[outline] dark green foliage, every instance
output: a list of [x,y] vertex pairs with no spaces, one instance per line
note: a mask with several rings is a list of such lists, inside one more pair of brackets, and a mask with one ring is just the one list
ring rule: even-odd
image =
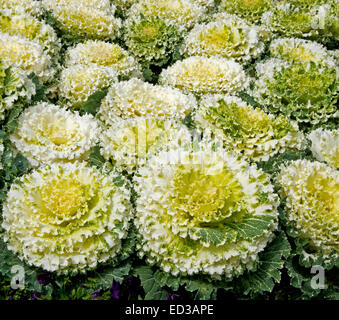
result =
[[98,145],[94,147],[93,146],[92,151],[89,157],[89,164],[98,168],[102,168],[104,166],[105,162],[105,160],[103,156],[101,155],[100,150],[100,146]]
[[262,253],[259,254],[259,259],[257,269],[252,272],[247,272],[237,280],[235,282],[236,293],[247,295],[260,294],[266,292],[271,292],[276,284],[280,282],[281,278],[281,269],[283,268],[285,259],[287,259],[290,253],[291,248],[286,236],[282,231],[275,238],[265,249]]
[[32,100],[32,104],[34,104],[36,102],[42,101],[46,99],[45,91],[45,87],[39,81],[36,75],[33,72],[29,74],[28,78],[32,80],[35,86],[36,91],[35,95]]
[[95,115],[99,109],[102,101],[104,99],[108,92],[108,88],[104,88],[93,93],[81,107],[79,113],[82,114],[88,113],[89,114]]
[[302,159],[306,159],[311,161],[315,161],[314,157],[312,155],[311,151],[308,149],[297,152],[289,151],[274,157],[271,157],[268,161],[264,162],[266,161],[257,162],[258,167],[262,169],[267,173],[271,175],[273,179],[278,173],[279,173],[281,165],[286,164],[291,161],[294,161]]

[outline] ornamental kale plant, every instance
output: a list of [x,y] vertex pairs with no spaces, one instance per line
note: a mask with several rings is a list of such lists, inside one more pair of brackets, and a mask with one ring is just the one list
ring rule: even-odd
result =
[[[293,300],[338,300],[339,236],[339,45],[338,1],[332,0],[72,0],[0,0],[0,300]],[[318,270],[323,277],[314,274]]]

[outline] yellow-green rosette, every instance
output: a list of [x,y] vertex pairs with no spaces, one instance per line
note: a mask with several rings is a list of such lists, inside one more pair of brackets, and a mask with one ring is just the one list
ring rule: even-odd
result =
[[0,31],[7,34],[11,35],[15,35],[23,37],[29,40],[34,40],[40,44],[44,51],[48,53],[49,55],[54,56],[58,54],[60,50],[60,41],[57,36],[53,28],[45,23],[32,16],[28,14],[23,13],[19,14],[11,14],[6,11],[0,12]]
[[148,62],[155,63],[159,65],[163,65],[167,63],[173,54],[181,39],[181,35],[176,24],[167,21],[156,16],[142,17],[139,16],[135,17],[133,16],[125,21],[124,26],[125,33],[124,34],[125,43],[131,53],[135,58],[141,62]]
[[339,73],[337,67],[324,64],[317,64],[313,62],[306,63],[298,62],[293,63],[288,61],[273,58],[258,64],[256,69],[257,75],[257,79],[254,84],[254,88],[252,93],[257,102],[263,106],[265,110],[271,113],[281,113],[294,119],[301,123],[309,123],[314,124],[326,122],[328,119],[338,117],[338,112],[336,104],[338,100],[338,78]]
[[318,43],[313,41],[294,38],[279,38],[272,41],[269,48],[271,57],[286,60],[292,62],[302,62],[306,63],[313,62],[317,64],[324,64],[333,67],[336,65],[336,61],[330,54],[326,47]]
[[75,109],[79,109],[87,100],[89,97],[97,91],[108,87],[112,84],[117,81],[117,72],[114,70],[99,66],[93,65],[88,66],[78,64],[80,65],[74,65],[63,69],[60,76],[59,91],[59,96],[66,105]]
[[253,23],[260,24],[260,20],[262,16],[266,11],[270,10],[272,6],[277,1],[273,0],[221,0],[220,7],[220,11],[225,11],[232,14],[235,14]]
[[234,59],[240,62],[248,62],[252,59],[258,57],[264,50],[264,42],[263,40],[267,38],[266,32],[258,27],[250,24],[236,16],[225,13],[214,15],[211,22],[196,25],[185,38],[181,51],[187,56],[192,56],[196,55],[201,56],[217,56]]
[[201,95],[210,93],[231,94],[241,91],[248,87],[249,81],[241,65],[232,60],[219,57],[207,57],[193,56],[177,62],[173,65],[163,70],[158,81],[162,84],[171,86],[179,89],[186,93],[192,93],[199,97]]
[[34,40],[29,40],[25,37],[14,35],[12,36],[6,33],[0,33],[0,58],[9,66],[19,67],[28,73],[34,72],[41,82],[47,82],[52,80],[56,72],[52,65],[52,59],[44,50],[38,41]]
[[89,40],[68,49],[66,54],[65,65],[68,67],[78,64],[89,66],[97,66],[106,68],[109,70],[115,71],[119,74],[125,76],[141,76],[140,67],[133,57],[129,55],[129,53],[118,45],[114,43],[110,43],[98,40]]
[[32,107],[25,109],[18,119],[18,125],[15,132],[9,137],[16,149],[20,151],[29,161],[32,166],[36,166],[54,162],[69,162],[82,159],[83,161],[88,157],[91,148],[97,143],[100,132],[99,124],[94,117],[88,114],[81,116],[76,112],[72,112],[58,106],[43,102]]
[[307,160],[298,160],[281,167],[281,171],[277,178],[277,182],[281,188],[280,191],[281,196],[286,199],[285,212],[285,218],[289,233],[295,239],[297,250],[301,257],[300,262],[307,267],[318,264],[324,267],[330,268],[334,265],[338,266],[339,238],[339,172],[323,163],[317,162],[311,162]]
[[254,268],[259,252],[263,251],[267,244],[273,237],[273,232],[277,227],[277,208],[279,201],[267,176],[255,166],[251,166],[226,152],[216,151],[203,142],[198,148],[196,144],[191,148],[183,147],[179,149],[163,151],[149,160],[147,166],[140,168],[134,178],[137,201],[135,224],[138,231],[138,241],[137,248],[140,257],[144,257],[149,264],[159,266],[162,270],[175,276],[196,275],[208,275],[214,279],[231,278]]
[[184,94],[179,89],[147,83],[139,79],[134,78],[127,81],[123,81],[115,83],[111,86],[106,96],[103,100],[97,115],[106,125],[113,125],[116,120],[142,117],[149,118],[175,118],[181,120],[197,107],[197,102],[192,94]]
[[7,10],[8,10],[13,13],[27,13],[37,17],[41,16],[43,12],[41,3],[40,1],[32,0],[0,0],[0,8]]
[[[269,30],[284,37],[288,37],[307,38],[322,41],[326,38],[338,40],[339,34],[338,30],[339,22],[338,14],[339,6],[338,1],[329,1],[285,1],[277,2],[272,8],[272,9],[264,13],[261,20],[262,24]],[[307,5],[300,5],[301,2]]]
[[305,11],[285,1],[274,6],[262,16],[262,24],[271,31],[277,33],[282,36],[289,37],[312,38],[316,38],[318,35],[318,31],[312,27],[312,23],[313,17],[309,10]]
[[[314,17],[312,21],[312,27],[318,30],[319,34],[323,37],[332,38],[338,40],[339,38],[339,18],[338,14],[339,10],[339,2],[336,0],[291,0],[293,1],[288,1],[288,3],[302,10],[311,12]],[[323,41],[323,39],[319,38],[319,41]]]
[[121,20],[114,17],[115,7],[111,5],[109,0],[91,0],[86,2],[79,0],[63,0],[57,1],[43,0],[43,4],[46,9],[50,11],[53,17],[59,25],[60,28],[63,33],[72,37],[75,39],[86,39],[111,40],[116,38],[119,34],[119,30],[121,26]]
[[128,17],[137,17],[141,15],[148,17],[158,17],[178,26],[179,29],[183,31],[187,30],[193,27],[195,23],[199,22],[203,19],[208,8],[200,5],[200,1],[188,0],[140,0],[130,8],[128,12]]
[[94,8],[113,14],[115,13],[115,6],[112,4],[110,0],[85,0],[87,1],[79,0],[42,0],[44,7],[48,9],[52,9],[56,7],[54,6],[81,6],[85,7]]
[[315,6],[320,5],[322,5],[330,2],[333,0],[290,0],[289,2],[299,8],[306,9],[310,9]]
[[298,129],[298,125],[293,121],[282,115],[276,116],[266,113],[258,108],[253,108],[239,98],[233,96],[213,95],[207,95],[202,97],[199,107],[194,115],[194,119],[201,131],[204,132],[204,136],[209,136],[217,141],[225,147],[252,161],[265,161],[277,154],[282,153],[288,150],[300,150],[305,146],[303,134]]
[[310,139],[311,144],[310,148],[314,157],[319,161],[327,162],[326,163],[335,169],[339,169],[339,129],[329,130],[320,128],[313,130],[308,136],[309,141]]
[[96,268],[98,264],[110,261],[112,263],[118,259],[121,248],[121,240],[126,238],[131,216],[130,195],[125,183],[118,187],[114,182],[117,176],[113,173],[105,174],[92,167],[88,167],[85,163],[54,164],[38,168],[32,172],[21,177],[17,183],[12,184],[3,207],[3,219],[4,239],[9,249],[18,255],[20,259],[32,266],[40,267],[47,271],[61,273],[74,273]]

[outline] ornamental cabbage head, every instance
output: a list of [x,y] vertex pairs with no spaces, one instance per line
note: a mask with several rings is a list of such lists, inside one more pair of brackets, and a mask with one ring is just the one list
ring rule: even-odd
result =
[[186,126],[174,120],[166,119],[148,118],[134,118],[121,120],[118,117],[113,124],[103,131],[100,137],[101,153],[107,161],[111,160],[115,166],[121,170],[126,170],[131,173],[135,171],[140,166],[144,165],[149,158],[160,151],[170,147],[179,147],[190,143],[191,139],[191,135]]
[[311,9],[313,7],[318,5],[322,5],[327,3],[333,0],[289,0],[289,4],[290,3],[294,5],[299,8],[307,9]]
[[25,72],[20,69],[13,67],[8,67],[0,60],[0,120],[3,120],[5,117],[5,112],[12,109],[15,106],[21,107],[30,102],[32,97],[36,94],[36,88],[32,80],[28,78]]
[[17,36],[15,35],[11,36],[5,33],[0,33],[0,58],[8,65],[14,66],[22,69],[29,73],[34,72],[41,82],[46,82],[51,81],[56,72],[52,65],[51,57],[45,52],[39,42],[35,40],[29,40],[21,36]]
[[[336,0],[289,0],[288,3],[302,10],[311,12],[314,17],[312,22],[314,27],[318,30],[320,36],[330,38],[339,39],[339,18],[338,14],[339,10],[339,2]],[[323,41],[323,39],[319,38],[318,41]]]
[[195,23],[196,23],[202,20],[208,8],[200,5],[200,1],[188,0],[141,0],[132,6],[129,11],[128,14],[129,17],[137,17],[143,15],[149,17],[155,16],[164,19],[173,24],[178,26],[179,29],[184,31],[193,27]]
[[339,169],[339,129],[333,130],[325,130],[321,128],[312,131],[308,136],[308,138],[311,142],[311,146],[310,148],[314,157],[319,161],[322,161],[333,167],[335,169]]
[[256,24],[260,24],[260,20],[263,13],[269,10],[276,1],[277,0],[221,0],[220,9],[229,13],[234,14]]
[[272,41],[269,48],[271,57],[286,60],[292,62],[313,62],[317,64],[323,64],[327,65],[331,67],[335,67],[336,63],[325,46],[313,41],[294,38],[279,38]]
[[254,84],[253,95],[259,104],[263,105],[266,111],[273,113],[280,112],[300,122],[316,124],[325,122],[330,118],[336,116],[337,109],[339,69],[335,67],[324,64],[306,63],[292,63],[274,58],[262,63],[257,64],[257,79]]
[[138,232],[138,241],[137,248],[140,257],[145,257],[149,264],[159,266],[162,270],[175,276],[205,274],[217,279],[234,277],[254,268],[258,255],[273,237],[273,232],[277,227],[277,208],[279,201],[267,176],[254,165],[250,165],[226,152],[217,151],[204,143],[190,148],[183,147],[175,150],[165,150],[149,160],[146,166],[142,167],[134,177],[135,189],[138,195],[135,222]]
[[66,274],[67,273],[83,272],[89,269],[94,269],[98,264],[110,261],[112,263],[117,260],[121,251],[121,241],[126,237],[131,216],[130,195],[125,183],[118,187],[113,181],[118,177],[114,174],[105,174],[92,167],[88,167],[85,163],[69,163],[67,164],[53,164],[49,166],[43,166],[20,178],[17,183],[12,184],[3,207],[3,217],[4,239],[9,249],[18,255],[20,259],[33,266],[42,268],[47,271]]
[[34,40],[40,44],[44,51],[48,53],[49,55],[54,56],[58,54],[60,50],[60,41],[52,27],[28,14],[11,14],[7,12],[0,12],[0,31],[7,34],[11,35],[15,35],[23,37],[29,40]]
[[100,133],[99,124],[92,116],[88,114],[81,116],[76,112],[72,112],[57,106],[43,102],[24,110],[18,119],[18,126],[10,138],[15,147],[27,158],[32,166],[35,166],[47,163],[72,161],[86,158],[89,154],[90,150],[97,142]]
[[290,150],[297,150],[301,149],[305,146],[303,134],[298,129],[298,125],[294,122],[282,115],[275,116],[271,114],[267,114],[259,108],[254,109],[239,98],[231,96],[213,95],[207,95],[202,97],[199,107],[194,115],[194,119],[201,131],[204,132],[204,137],[210,136],[223,144],[227,148],[231,149],[246,158],[254,161],[267,160],[272,156]]
[[87,1],[79,0],[42,0],[43,4],[44,7],[50,10],[52,10],[57,6],[82,6],[90,8],[95,8],[99,10],[104,11],[113,15],[114,15],[115,11],[115,7],[111,2],[110,0],[85,0]]
[[131,53],[140,61],[154,62],[163,65],[169,60],[178,44],[181,39],[180,34],[176,25],[168,22],[156,16],[151,16],[149,17],[132,17],[126,20],[124,25],[125,29],[124,37],[126,45]]
[[277,179],[280,189],[281,196],[286,198],[286,217],[285,217],[289,232],[295,239],[297,250],[301,257],[301,262],[306,266],[310,266],[315,264],[319,264],[330,268],[334,263],[338,264],[339,240],[339,172],[322,163],[305,160],[296,160],[282,167]]
[[93,65],[106,68],[116,72],[121,75],[128,76],[138,76],[141,74],[140,67],[133,57],[130,56],[128,52],[116,44],[95,40],[90,40],[79,44],[72,48],[69,48],[66,53],[65,65],[68,67],[78,64],[89,66]]
[[232,94],[243,90],[248,87],[249,81],[241,65],[231,60],[219,57],[205,57],[193,56],[177,62],[173,65],[162,71],[159,80],[160,83],[181,89],[184,93],[192,93],[198,96],[209,93]]
[[[77,0],[61,1],[59,5],[53,1],[53,4],[49,5],[48,1],[45,0],[45,5],[51,12],[55,20],[60,24],[60,28],[63,33],[71,36],[76,39],[87,39],[110,40],[115,39],[119,34],[119,30],[121,26],[121,20],[114,17],[115,7],[106,7],[105,5],[101,8],[96,5],[101,0],[96,0],[86,1],[86,6],[84,1]],[[104,1],[104,4],[109,4],[109,1]]]
[[194,110],[197,106],[196,100],[192,94],[184,94],[178,89],[165,86],[155,85],[141,81],[143,80],[133,78],[127,81],[118,82],[112,85],[102,103],[97,116],[107,125],[112,125],[116,120],[142,117],[149,118],[174,118],[183,120],[187,114]]
[[254,26],[234,15],[224,13],[215,15],[210,23],[197,24],[185,38],[183,46],[181,50],[187,56],[192,56],[196,55],[201,56],[220,56],[226,58],[232,58],[240,62],[248,62],[252,59],[257,57],[264,51],[264,43],[263,41],[266,37],[265,31],[256,26]]
[[43,12],[41,3],[40,1],[32,0],[0,0],[0,7],[4,10],[9,10],[10,12],[17,13],[27,13],[34,16],[39,17],[41,16]]
[[282,36],[287,37],[307,38],[316,40],[323,41],[325,37],[338,39],[339,33],[336,29],[338,25],[339,20],[337,16],[338,8],[338,1],[331,2],[331,4],[310,6],[299,6],[293,3],[293,1],[282,1],[273,6],[271,10],[264,13],[261,20],[262,24],[269,30]]
[[88,66],[79,64],[63,69],[60,76],[59,90],[59,94],[64,103],[69,106],[76,109],[80,108],[92,94],[101,89],[108,87],[117,80],[117,74],[115,70],[105,68],[93,65]]

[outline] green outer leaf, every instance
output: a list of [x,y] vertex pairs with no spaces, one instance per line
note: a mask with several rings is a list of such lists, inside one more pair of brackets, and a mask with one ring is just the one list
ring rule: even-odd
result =
[[128,236],[128,237],[122,240],[122,246],[121,250],[119,254],[118,263],[119,263],[124,260],[125,260],[131,256],[135,251],[136,239],[136,231],[134,226],[133,225],[129,227]]
[[111,287],[112,285],[113,280],[115,280],[121,282],[124,280],[125,276],[127,276],[131,270],[132,264],[129,260],[117,267],[107,267],[101,271],[97,271],[94,276],[95,278],[96,284],[94,285],[94,289],[98,290],[99,289],[107,289]]
[[226,242],[230,242],[235,240],[237,235],[235,230],[230,229],[229,231],[224,230],[226,229],[208,228],[191,228],[192,232],[196,233],[197,237],[198,235],[202,241],[206,243],[212,243],[217,246]]
[[12,67],[10,66],[4,70],[5,74],[5,76],[3,80],[3,87],[7,87],[10,83],[12,81],[11,78],[12,74],[11,76],[11,71]]
[[306,159],[311,161],[315,161],[315,159],[312,155],[311,151],[307,149],[300,151],[296,152],[292,151],[288,151],[277,156],[272,157],[267,161],[265,161],[257,162],[258,167],[263,170],[274,178],[280,171],[280,169],[281,165],[286,164],[291,161],[293,161],[301,159]]
[[[5,200],[7,191],[10,186],[11,182],[12,182],[19,176],[26,173],[29,169],[28,161],[21,153],[17,153],[15,157],[12,148],[10,142],[5,132],[0,130],[0,139],[2,139],[5,148],[0,159],[2,166],[2,170],[0,170],[0,200]],[[1,214],[0,217],[0,235],[2,231],[1,224]]]
[[257,271],[247,272],[242,276],[235,280],[235,286],[238,291],[244,294],[253,293],[262,293],[266,291],[271,292],[275,284],[281,280],[281,274],[280,270],[283,268],[284,264],[290,253],[291,247],[284,232],[280,232],[270,244],[266,248],[263,252],[259,254],[259,259]]
[[198,236],[202,242],[207,243],[211,243],[217,246],[228,242],[232,242],[238,239],[250,239],[262,235],[263,232],[269,228],[270,224],[275,220],[274,216],[267,215],[265,216],[250,216],[244,217],[241,222],[231,222],[223,224],[222,228],[190,228],[191,232]]
[[20,114],[22,110],[21,108],[13,108],[10,112],[7,119],[7,123],[3,126],[3,129],[10,134],[11,134],[14,132],[18,125],[18,123],[17,119]]
[[311,268],[303,267],[299,262],[298,256],[299,255],[295,254],[289,258],[286,263],[287,272],[290,277],[290,285],[301,290],[302,294],[301,299],[308,299],[318,297],[327,299],[338,300],[339,298],[339,288],[338,269],[334,267],[333,269],[329,270],[325,270],[325,289],[315,289],[311,287],[312,278],[316,275],[311,273]]
[[105,160],[103,156],[101,155],[100,150],[100,146],[97,145],[92,148],[92,151],[89,156],[89,162],[91,166],[94,166],[98,168],[102,168],[105,162]]
[[35,73],[34,74],[33,72],[28,75],[28,78],[32,80],[35,86],[36,90],[36,91],[35,95],[32,100],[33,103],[36,102],[44,100],[46,97],[45,93],[45,89],[44,85],[41,84],[38,78]]
[[11,268],[16,265],[24,267],[25,273],[25,289],[41,292],[42,288],[37,279],[37,273],[35,269],[31,268],[23,263],[18,257],[7,249],[7,245],[0,238],[0,273],[5,276],[9,278],[12,276],[11,272]]
[[182,284],[180,277],[175,277],[168,273],[163,272],[159,270],[157,270],[154,274],[155,279],[158,284],[162,287],[163,287],[167,286],[175,291],[177,291]]
[[256,108],[260,107],[258,103],[256,102],[254,98],[245,91],[243,91],[239,93],[239,97],[249,105],[255,108]]
[[141,283],[142,287],[143,287],[146,294],[145,299],[146,300],[163,300],[168,296],[169,292],[161,287],[155,279],[155,276],[151,267],[147,266],[139,266],[134,269],[134,273],[139,276]]
[[237,238],[249,239],[258,236],[262,235],[263,232],[268,229],[268,228],[275,218],[274,216],[267,215],[265,216],[253,216],[245,217],[240,223],[234,222],[236,223],[227,223],[226,226],[232,229],[237,232]]
[[122,187],[125,183],[125,180],[120,176],[118,176],[113,179],[114,184],[118,187]]
[[18,153],[15,157],[13,163],[19,173],[19,174],[23,174],[27,172],[29,167],[29,163],[27,159],[20,153]]
[[196,291],[195,298],[193,299],[198,300],[209,300],[214,292],[216,293],[216,287],[215,287],[210,283],[205,281],[197,280],[191,280],[187,282],[186,286],[186,290],[192,292]]
[[312,289],[310,285],[311,283],[311,279],[314,275],[311,274],[310,271],[298,265],[293,261],[293,257],[290,257],[286,263],[286,266],[288,274],[291,278],[290,283],[293,287],[301,289],[301,290],[305,296],[310,297],[317,296],[320,292],[320,290],[316,290]]
[[94,115],[95,115],[101,104],[101,101],[104,99],[108,92],[108,88],[104,88],[93,93],[81,107],[80,110],[80,114],[88,113]]
[[188,276],[184,277],[176,276],[164,272],[158,269],[154,274],[154,276],[156,281],[160,287],[168,287],[175,291],[178,291],[180,286],[185,286],[187,291],[194,292],[195,294],[195,299],[201,300],[216,299],[217,290],[220,288],[225,289],[232,289],[229,285],[229,281],[213,281],[207,276],[196,276],[192,277]]

